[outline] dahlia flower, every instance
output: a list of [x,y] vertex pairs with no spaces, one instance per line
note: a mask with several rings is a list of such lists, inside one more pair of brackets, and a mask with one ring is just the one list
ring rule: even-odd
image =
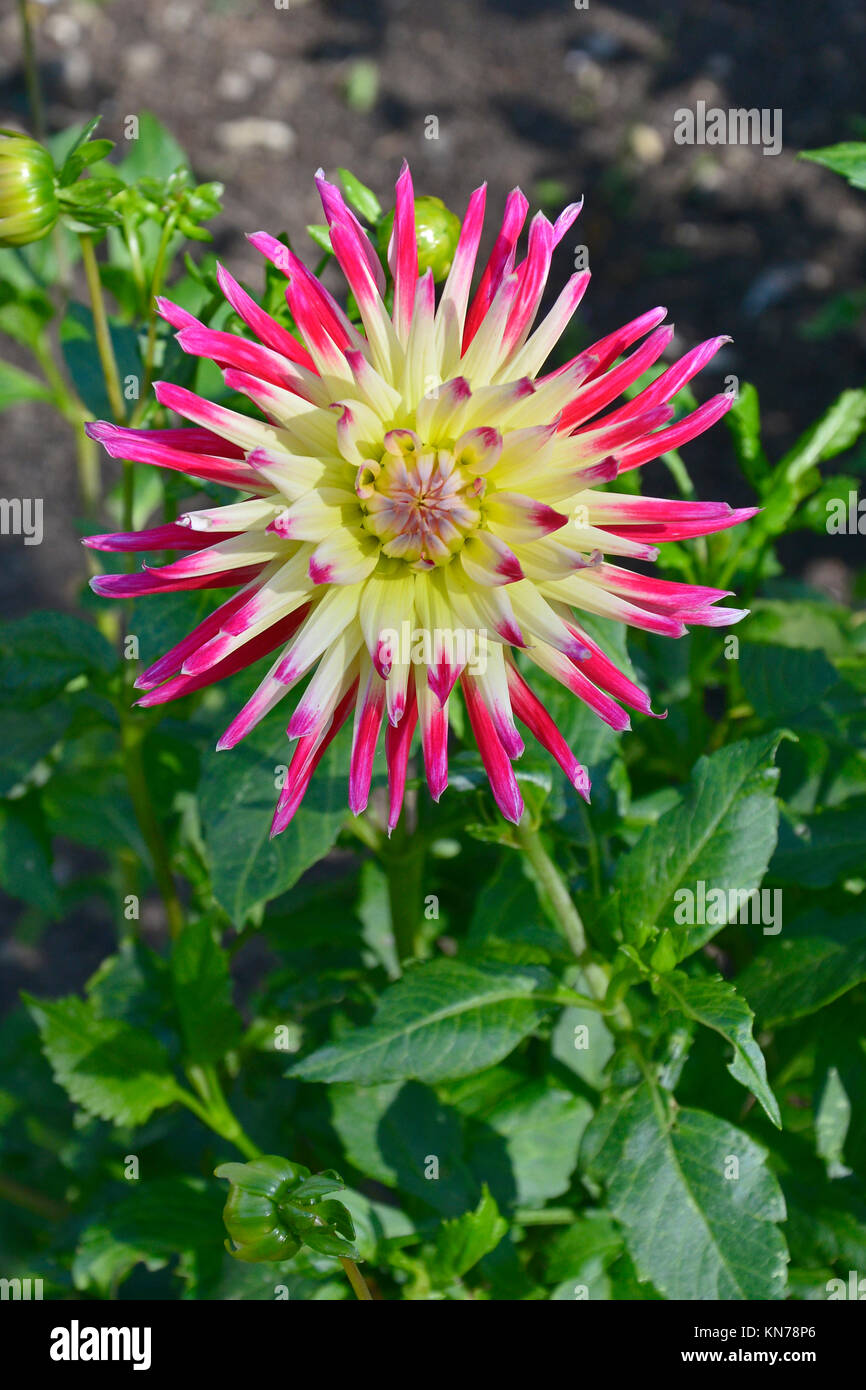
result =
[[447,785],[449,708],[457,681],[494,797],[504,817],[517,823],[523,804],[512,764],[524,750],[517,720],[553,755],[578,792],[588,799],[589,778],[514,660],[514,652],[556,679],[617,731],[630,727],[622,704],[651,715],[650,700],[587,634],[580,615],[599,615],[672,638],[692,624],[718,626],[739,620],[744,612],[717,604],[726,591],[650,578],[619,563],[655,560],[658,542],[700,536],[732,526],[754,513],[724,504],[622,494],[609,487],[617,477],[700,435],[732,405],[730,394],[717,395],[674,424],[671,400],[727,340],[718,336],[689,351],[631,400],[603,412],[665,352],[673,335],[661,307],[644,313],[551,372],[542,368],[586,292],[590,272],[574,273],[548,313],[535,325],[554,250],[581,210],[571,204],[553,224],[540,212],[531,222],[524,258],[516,258],[528,200],[515,189],[473,296],[471,286],[482,229],[486,188],[473,192],[437,304],[432,267],[419,276],[412,181],[405,164],[400,174],[387,257],[393,283],[393,311],[387,312],[384,270],[369,238],[335,186],[317,176],[334,254],[357,304],[363,333],[293,251],[263,232],[249,239],[286,276],[286,298],[302,342],[260,307],[223,267],[218,273],[221,290],[252,336],[213,331],[166,299],[158,304],[184,351],[215,360],[229,388],[248,397],[263,418],[252,418],[165,381],[154,384],[159,403],[188,422],[187,427],[137,431],[101,421],[89,427],[110,453],[237,489],[246,499],[188,512],[175,523],[133,533],[91,537],[87,544],[106,551],[184,552],[180,558],[137,574],[100,576],[91,581],[97,593],[118,597],[208,588],[235,590],[182,641],[139,676],[140,705],[153,706],[202,688],[276,651],[276,660],[217,744],[230,749],[308,676],[286,730],[296,746],[274,816],[273,834],[289,824],[328,745],[350,716],[354,722],[348,777],[348,805],[356,815],[367,805],[375,753],[384,723],[391,829],[399,818],[416,724],[430,793],[437,801]]

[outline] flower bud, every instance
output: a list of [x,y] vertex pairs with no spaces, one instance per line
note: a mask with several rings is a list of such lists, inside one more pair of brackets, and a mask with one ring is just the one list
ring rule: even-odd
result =
[[56,193],[54,164],[48,150],[30,137],[14,131],[0,130],[0,246],[22,246],[44,237],[55,225],[59,211]]
[[305,1243],[322,1254],[352,1257],[354,1232],[349,1212],[338,1202],[322,1199],[329,1192],[342,1188],[343,1184],[336,1174],[326,1173],[312,1178],[309,1169],[278,1156],[263,1156],[247,1163],[226,1163],[215,1169],[215,1176],[230,1181],[230,1190],[223,1214],[226,1229],[234,1244],[226,1243],[226,1247],[236,1259],[246,1262],[284,1261],[294,1257]]
[[[439,283],[445,279],[452,263],[461,229],[460,221],[437,196],[419,196],[414,202],[419,274],[423,275],[428,269],[432,269],[435,282]],[[379,223],[378,240],[380,251],[386,256],[394,220],[393,210]]]

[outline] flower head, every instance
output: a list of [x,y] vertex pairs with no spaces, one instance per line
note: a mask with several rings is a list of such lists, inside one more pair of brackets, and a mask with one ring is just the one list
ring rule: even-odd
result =
[[28,244],[44,237],[55,225],[59,211],[56,191],[54,165],[49,151],[37,141],[19,132],[0,129],[0,246],[15,247]]
[[621,559],[654,560],[657,542],[699,536],[731,526],[754,513],[718,503],[668,500],[609,490],[617,476],[691,440],[724,414],[733,398],[721,393],[673,425],[671,400],[727,339],[715,338],[690,351],[632,399],[605,412],[664,352],[673,337],[662,308],[643,314],[552,372],[542,368],[588,288],[589,271],[574,274],[546,316],[535,325],[554,250],[581,210],[572,204],[553,224],[541,213],[531,221],[526,255],[516,259],[528,201],[515,189],[473,296],[471,286],[482,229],[486,187],[473,192],[438,303],[432,268],[420,275],[410,170],[403,166],[387,256],[393,282],[393,312],[386,311],[384,271],[375,250],[335,186],[317,177],[333,248],[359,309],[363,333],[291,249],[262,232],[249,239],[286,277],[286,297],[304,344],[263,310],[222,267],[218,283],[252,336],[213,331],[167,300],[159,304],[184,350],[218,362],[229,388],[247,395],[264,417],[256,420],[164,381],[155,385],[159,402],[189,422],[186,428],[144,431],[100,423],[89,428],[111,453],[238,489],[247,499],[187,513],[177,523],[132,534],[91,537],[88,544],[104,550],[184,552],[180,559],[138,574],[95,578],[97,593],[122,596],[205,588],[235,589],[193,632],[139,677],[143,705],[156,705],[206,686],[275,651],[274,664],[220,739],[219,748],[232,747],[304,679],[310,677],[287,725],[295,750],[274,818],[274,834],[288,825],[328,744],[348,718],[354,718],[348,801],[356,815],[367,805],[375,752],[384,723],[392,829],[400,815],[412,738],[417,724],[429,790],[437,801],[446,787],[449,708],[458,682],[496,802],[507,819],[518,821],[523,805],[512,763],[524,751],[517,720],[553,755],[580,794],[588,796],[589,778],[514,661],[516,647],[618,730],[630,726],[623,704],[651,714],[648,696],[621,672],[585,630],[580,614],[594,614],[677,638],[689,624],[725,625],[744,613],[718,604],[726,591],[652,579],[622,566]]

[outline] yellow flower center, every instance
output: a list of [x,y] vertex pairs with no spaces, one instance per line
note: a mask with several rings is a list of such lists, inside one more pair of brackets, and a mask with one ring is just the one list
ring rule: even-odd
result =
[[425,445],[407,430],[394,430],[387,436],[381,460],[369,460],[357,474],[356,489],[363,510],[365,528],[380,540],[384,555],[406,561],[416,569],[425,570],[448,563],[467,537],[480,523],[484,481],[460,463],[450,449]]

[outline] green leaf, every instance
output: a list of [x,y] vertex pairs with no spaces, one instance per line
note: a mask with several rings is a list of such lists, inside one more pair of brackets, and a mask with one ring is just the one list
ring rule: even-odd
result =
[[864,844],[866,840],[866,798],[849,799],[843,806],[819,811],[813,815],[798,817],[793,824],[785,820],[781,823],[778,847],[772,861],[772,874],[779,880],[823,889],[850,875],[861,875],[864,865]]
[[[112,419],[112,411],[96,341],[91,310],[86,305],[72,302],[60,328],[61,349],[67,368],[80,398],[93,415],[101,419]],[[140,388],[144,373],[139,350],[138,335],[131,326],[109,321],[109,329],[122,389],[127,377],[133,377]]]
[[108,641],[91,624],[69,614],[41,611],[0,627],[0,704],[20,708],[30,708],[48,701],[60,693],[68,683],[78,677],[110,672],[117,663]]
[[0,361],[0,412],[25,400],[37,400],[50,401],[54,398],[51,389],[41,380],[29,373],[4,361]]
[[381,218],[383,210],[377,196],[354,175],[348,169],[338,168],[337,174],[341,182],[346,199],[369,223],[375,223]]
[[240,1038],[240,1020],[232,1001],[228,955],[221,946],[207,917],[188,924],[174,946],[171,958],[171,971],[175,1002],[180,1020],[186,1058],[194,1063],[210,1063],[220,1059],[237,1044]]
[[347,1159],[363,1175],[421,1200],[438,1212],[453,1216],[465,1211],[475,1199],[477,1187],[464,1158],[461,1120],[455,1111],[439,1102],[433,1090],[412,1081],[367,1088],[337,1084],[328,1090],[333,1125],[341,1141]]
[[609,1101],[591,1123],[584,1138],[582,1165],[591,1179],[606,1188],[609,1208],[625,1229],[627,1246],[641,1279],[649,1279],[666,1299],[711,1301],[777,1299],[784,1297],[787,1250],[775,1223],[785,1220],[785,1204],[780,1188],[765,1163],[765,1152],[749,1136],[718,1118],[695,1110],[665,1108],[662,1094],[644,1084]]
[[[551,1042],[551,1053],[554,1058],[594,1089],[603,1090],[607,1083],[605,1069],[615,1049],[615,1040],[602,1015],[596,1011],[575,1007],[566,1007],[562,1012],[553,1031]],[[588,993],[585,979],[581,975],[570,984],[580,993]]]
[[553,979],[542,967],[471,964],[459,960],[439,959],[416,967],[382,994],[373,1023],[347,1031],[337,1042],[326,1045],[293,1066],[288,1074],[310,1081],[355,1081],[365,1086],[384,1081],[414,1078],[430,1082],[462,1076],[500,1061],[537,1027],[550,1005],[532,998],[537,991],[553,988]]
[[593,1113],[589,1101],[559,1086],[540,1080],[531,1082],[508,1095],[475,1120],[483,1120],[483,1127],[476,1130],[470,1151],[470,1163],[479,1178],[487,1180],[500,1205],[535,1206],[566,1192],[576,1165],[581,1139]]
[[843,177],[855,188],[866,189],[866,142],[843,142],[835,145],[814,150],[800,151],[797,157],[820,164]]
[[817,909],[785,926],[783,934],[764,943],[762,950],[739,978],[738,984],[763,1025],[769,1027],[790,1023],[814,1013],[866,979],[866,922],[861,914],[833,918],[824,909]]
[[50,855],[43,828],[38,822],[34,808],[20,801],[0,804],[0,885],[6,893],[25,902],[50,915],[57,913],[58,894],[52,875]]
[[465,1274],[498,1245],[508,1230],[507,1222],[501,1217],[496,1203],[485,1183],[482,1189],[482,1196],[476,1209],[452,1220],[444,1222],[437,1233],[434,1252],[429,1268],[434,1283],[444,1284]]
[[755,1095],[774,1125],[780,1129],[781,1119],[778,1103],[768,1083],[766,1065],[762,1051],[752,1036],[753,1013],[733,985],[719,977],[708,979],[693,979],[680,970],[656,977],[654,984],[663,1003],[719,1034],[734,1050],[734,1056],[728,1066],[731,1075]]
[[71,701],[58,700],[34,709],[18,711],[3,709],[3,732],[4,754],[0,768],[0,795],[8,795],[20,785],[36,766],[64,737],[73,716]]
[[345,737],[336,738],[319,765],[303,804],[286,832],[271,841],[270,826],[278,796],[277,775],[290,762],[292,747],[285,738],[284,723],[277,729],[258,730],[231,752],[209,752],[202,758],[203,772],[199,793],[214,895],[236,925],[240,925],[256,906],[290,889],[303,873],[330,850],[346,817],[345,767],[346,763]]
[[675,895],[683,889],[695,894],[697,882],[705,882],[707,892],[717,889],[749,892],[760,885],[776,843],[778,811],[773,794],[775,775],[772,763],[782,735],[777,732],[757,739],[735,743],[697,761],[683,798],[643,833],[632,850],[620,859],[613,879],[621,928],[627,940],[642,942],[655,924],[671,930],[680,960],[701,947],[727,921],[727,910],[721,909],[718,922],[683,924],[675,919]]
[[752,384],[743,382],[733,406],[724,419],[733,437],[735,450],[743,472],[748,480],[757,487],[770,471],[770,466],[761,444],[761,429],[758,393]]
[[761,718],[778,723],[793,719],[808,708],[818,705],[839,681],[838,672],[820,650],[807,651],[785,646],[744,644],[741,649],[739,670],[747,698]]
[[92,1115],[122,1125],[142,1125],[156,1109],[169,1105],[178,1099],[179,1087],[172,1073],[167,1051],[155,1037],[120,1021],[98,1017],[93,1005],[74,996],[55,1001],[40,1001],[25,995],[25,1001],[40,1030],[43,1050],[58,1081],[73,1101]]
[[178,167],[188,167],[189,163],[186,153],[169,131],[152,112],[146,110],[139,113],[138,138],[127,142],[128,153],[119,164],[116,170],[128,184],[135,184],[139,179],[166,180]]
[[79,1238],[72,1269],[74,1284],[78,1290],[89,1290],[103,1297],[110,1297],[137,1264],[142,1263],[153,1272],[182,1256],[176,1272],[186,1278],[214,1276],[222,1260],[222,1245],[213,1232],[220,1232],[223,1198],[216,1185],[189,1176],[155,1177],[128,1184],[129,1190],[117,1200],[108,1202],[87,1222]]
[[778,464],[774,477],[778,479],[783,478],[789,484],[796,482],[812,467],[837,455],[853,445],[866,428],[866,389],[850,389],[843,392],[818,421],[805,432]]

